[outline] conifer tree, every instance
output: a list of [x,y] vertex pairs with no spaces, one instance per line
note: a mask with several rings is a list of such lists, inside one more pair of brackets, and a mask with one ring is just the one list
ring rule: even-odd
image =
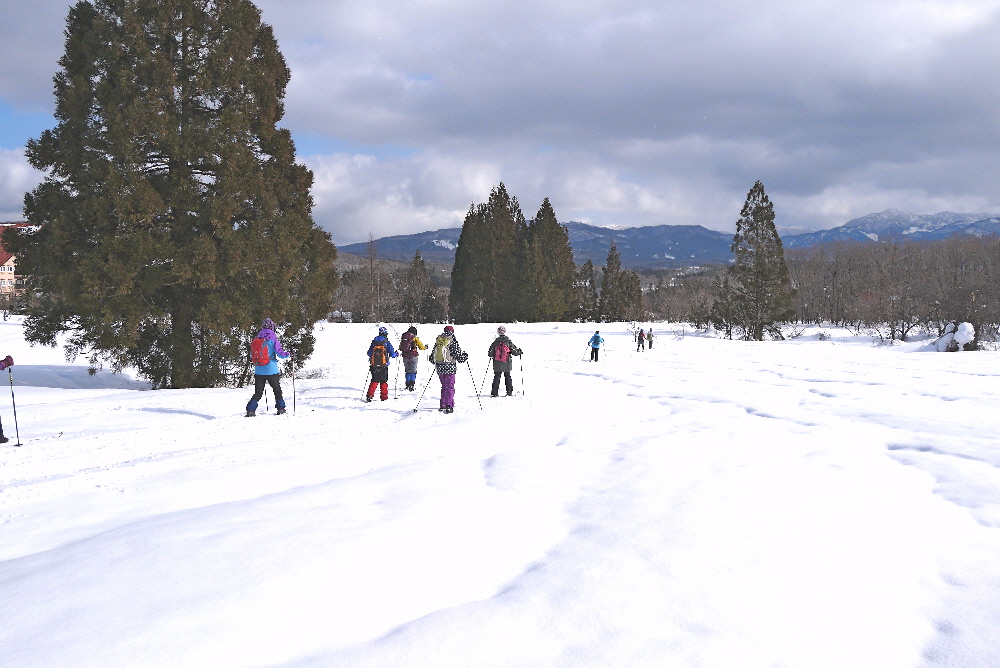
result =
[[278,128],[289,72],[269,26],[261,23],[259,10],[248,0],[97,0],[77,2],[68,12],[65,49],[55,81],[57,126],[27,144],[29,163],[47,173],[44,181],[24,198],[27,221],[42,227],[34,234],[5,234],[4,241],[15,254],[35,296],[25,324],[28,340],[54,345],[59,334],[69,333],[69,350],[120,367],[133,366],[157,387],[212,386],[232,381],[248,368],[247,344],[264,316],[286,325],[280,333],[300,364],[312,353],[312,325],[330,311],[336,282],[335,247],[311,219],[311,172],[297,162],[289,131]]
[[593,321],[599,319],[598,306],[599,302],[596,281],[595,269],[592,261],[588,259],[577,271],[575,287],[575,302],[576,308],[575,317],[583,321]]
[[793,317],[792,304],[793,291],[780,237],[774,223],[775,217],[773,205],[766,194],[762,183],[758,180],[749,192],[737,223],[732,249],[734,261],[728,272],[728,281],[719,282],[729,292],[718,296],[746,340],[762,340],[765,334],[782,339],[779,325]]
[[496,322],[510,322],[521,316],[519,298],[522,293],[522,252],[526,230],[526,224],[517,199],[509,195],[504,184],[500,184],[492,190],[487,204],[470,207],[460,235],[452,274],[451,307],[450,316],[458,323],[491,321]]
[[643,315],[642,302],[641,281],[635,272],[628,270],[622,270],[620,257],[616,243],[612,241],[604,268],[598,309],[602,320],[606,322],[616,322],[639,319]]
[[601,320],[607,322],[621,321],[625,319],[622,307],[621,261],[616,242],[612,241],[605,264],[602,270],[602,276],[601,289],[598,308]]
[[425,321],[423,313],[425,302],[429,294],[433,297],[433,290],[426,264],[422,258],[419,250],[416,250],[413,259],[403,275],[401,290],[401,308],[403,320],[413,323]]
[[522,311],[523,317],[530,321],[560,321],[569,316],[573,309],[575,268],[567,228],[559,224],[549,200],[546,197],[528,229],[525,248]]

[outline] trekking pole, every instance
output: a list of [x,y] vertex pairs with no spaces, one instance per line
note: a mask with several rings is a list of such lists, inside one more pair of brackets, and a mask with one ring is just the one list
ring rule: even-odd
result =
[[394,383],[394,400],[398,400],[398,385],[399,367],[401,363],[397,362],[397,372],[395,376]]
[[294,358],[292,358],[291,373],[292,377],[293,389],[293,416],[296,412],[296,396],[295,375],[295,371]]
[[525,396],[525,390],[523,368],[523,351],[519,357],[520,373],[522,381],[522,397]]
[[474,387],[476,391],[477,400],[481,409],[483,409],[479,392],[475,385],[474,377],[471,369],[471,365],[467,365],[470,373],[470,379],[472,380]]
[[417,412],[420,404],[433,378],[433,374],[430,374],[428,380],[426,384],[423,391],[419,398],[417,403],[412,412]]
[[368,378],[371,372],[370,368],[366,373],[366,377],[363,386],[362,397],[363,401],[367,396]]
[[269,412],[269,406],[267,392],[267,385],[265,384],[263,393],[265,402],[265,412]]
[[481,384],[481,391],[485,391],[485,383],[489,373],[489,365],[488,365],[484,374],[484,376],[483,380]]
[[19,447],[23,444],[20,443],[19,433],[16,410],[16,404],[14,396],[13,384],[12,377],[12,372],[8,366],[12,399],[12,403],[13,411],[15,422],[16,437],[17,442],[15,446]]

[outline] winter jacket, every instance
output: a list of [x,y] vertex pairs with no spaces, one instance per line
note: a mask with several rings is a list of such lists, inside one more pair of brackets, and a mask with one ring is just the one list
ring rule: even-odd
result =
[[589,345],[594,348],[599,348],[602,343],[605,342],[603,338],[596,334],[589,339]]
[[450,337],[451,340],[447,347],[455,361],[445,362],[434,362],[434,346],[431,346],[431,352],[429,356],[430,361],[435,363],[435,370],[440,375],[457,374],[457,363],[465,363],[468,359],[468,354],[463,351],[454,335],[455,334],[445,332],[442,336]]
[[[370,361],[372,353],[375,346],[380,343],[385,346],[389,358],[393,358],[397,357],[398,353],[389,341],[386,336],[379,335],[373,339],[367,352],[367,356]],[[388,367],[388,358],[385,366]]]
[[269,360],[268,365],[255,365],[255,375],[264,376],[275,375],[279,373],[278,363],[278,359],[286,359],[291,355],[284,350],[274,331],[270,329],[261,329],[256,338],[264,340],[267,349]]
[[[488,349],[488,356],[493,362],[494,373],[508,371],[512,370],[512,357],[521,355],[523,351],[514,345],[510,338],[504,334],[497,337]],[[510,355],[505,362],[497,361],[494,357],[496,349],[501,343],[505,343],[510,350]]]
[[406,331],[401,337],[399,348],[400,353],[404,359],[409,359],[418,357],[420,350],[426,350],[427,346],[423,344],[417,336]]

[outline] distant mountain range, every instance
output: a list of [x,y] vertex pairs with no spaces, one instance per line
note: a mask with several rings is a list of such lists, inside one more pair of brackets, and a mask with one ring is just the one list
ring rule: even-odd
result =
[[[713,231],[701,226],[672,226],[666,225],[617,229],[593,226],[577,222],[570,222],[566,224],[576,263],[582,264],[589,259],[598,267],[604,264],[612,239],[616,242],[624,267],[635,269],[680,267],[728,262],[731,256],[730,249],[734,234]],[[419,250],[423,259],[435,262],[453,262],[461,228],[449,228],[417,234],[392,236],[375,240],[378,257],[406,262],[413,258],[415,251]],[[367,255],[367,242],[340,246],[338,250],[355,255]]]
[[[675,226],[665,225],[619,229],[569,222],[567,227],[576,263],[581,264],[589,259],[598,267],[604,264],[611,241],[616,241],[625,269],[679,268],[696,265],[729,263],[732,257],[730,250],[734,234],[715,231],[696,225]],[[904,239],[921,240],[937,240],[957,235],[972,236],[1000,235],[1000,216],[946,212],[930,215],[921,215],[891,209],[852,220],[839,227],[821,231],[781,236],[785,248],[807,247],[818,243],[854,241],[864,243],[873,243]],[[405,262],[411,261],[416,249],[426,261],[453,263],[461,228],[448,228],[410,235],[391,236],[375,240],[378,257]],[[364,256],[367,252],[367,243],[357,243],[338,247],[342,252]]]
[[790,248],[810,246],[819,243],[843,241],[878,242],[907,239],[925,241],[938,240],[954,236],[980,236],[1000,234],[1000,217],[987,214],[972,214],[945,212],[929,215],[914,214],[894,209],[854,219],[841,226],[826,230],[782,237],[784,246]]

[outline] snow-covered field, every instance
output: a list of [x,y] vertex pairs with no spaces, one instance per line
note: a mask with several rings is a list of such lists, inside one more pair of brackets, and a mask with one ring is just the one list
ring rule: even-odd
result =
[[[249,390],[138,391],[135,381],[63,362],[61,351],[27,346],[17,321],[0,322],[0,356],[11,353],[22,448],[0,448],[0,666],[553,666],[832,667],[1000,666],[1000,353],[924,353],[927,341],[885,348],[838,330],[825,342],[812,330],[789,342],[745,343],[682,334],[681,326],[663,325],[651,351],[636,353],[625,325],[601,325],[607,345],[598,364],[584,361],[593,325],[511,325],[509,335],[527,352],[515,372],[516,397],[477,400],[472,384],[483,382],[494,326],[458,326],[457,335],[473,365],[459,367],[456,413],[436,412],[438,383],[433,379],[418,413],[411,393],[367,405],[361,399],[371,325],[322,325],[309,379],[297,378],[296,415],[241,417]],[[4,430],[14,443],[15,428],[9,400],[0,400]],[[439,326],[422,326],[421,339],[431,341]],[[429,365],[423,361],[417,389],[429,379]],[[291,408],[291,378],[282,381]]]

